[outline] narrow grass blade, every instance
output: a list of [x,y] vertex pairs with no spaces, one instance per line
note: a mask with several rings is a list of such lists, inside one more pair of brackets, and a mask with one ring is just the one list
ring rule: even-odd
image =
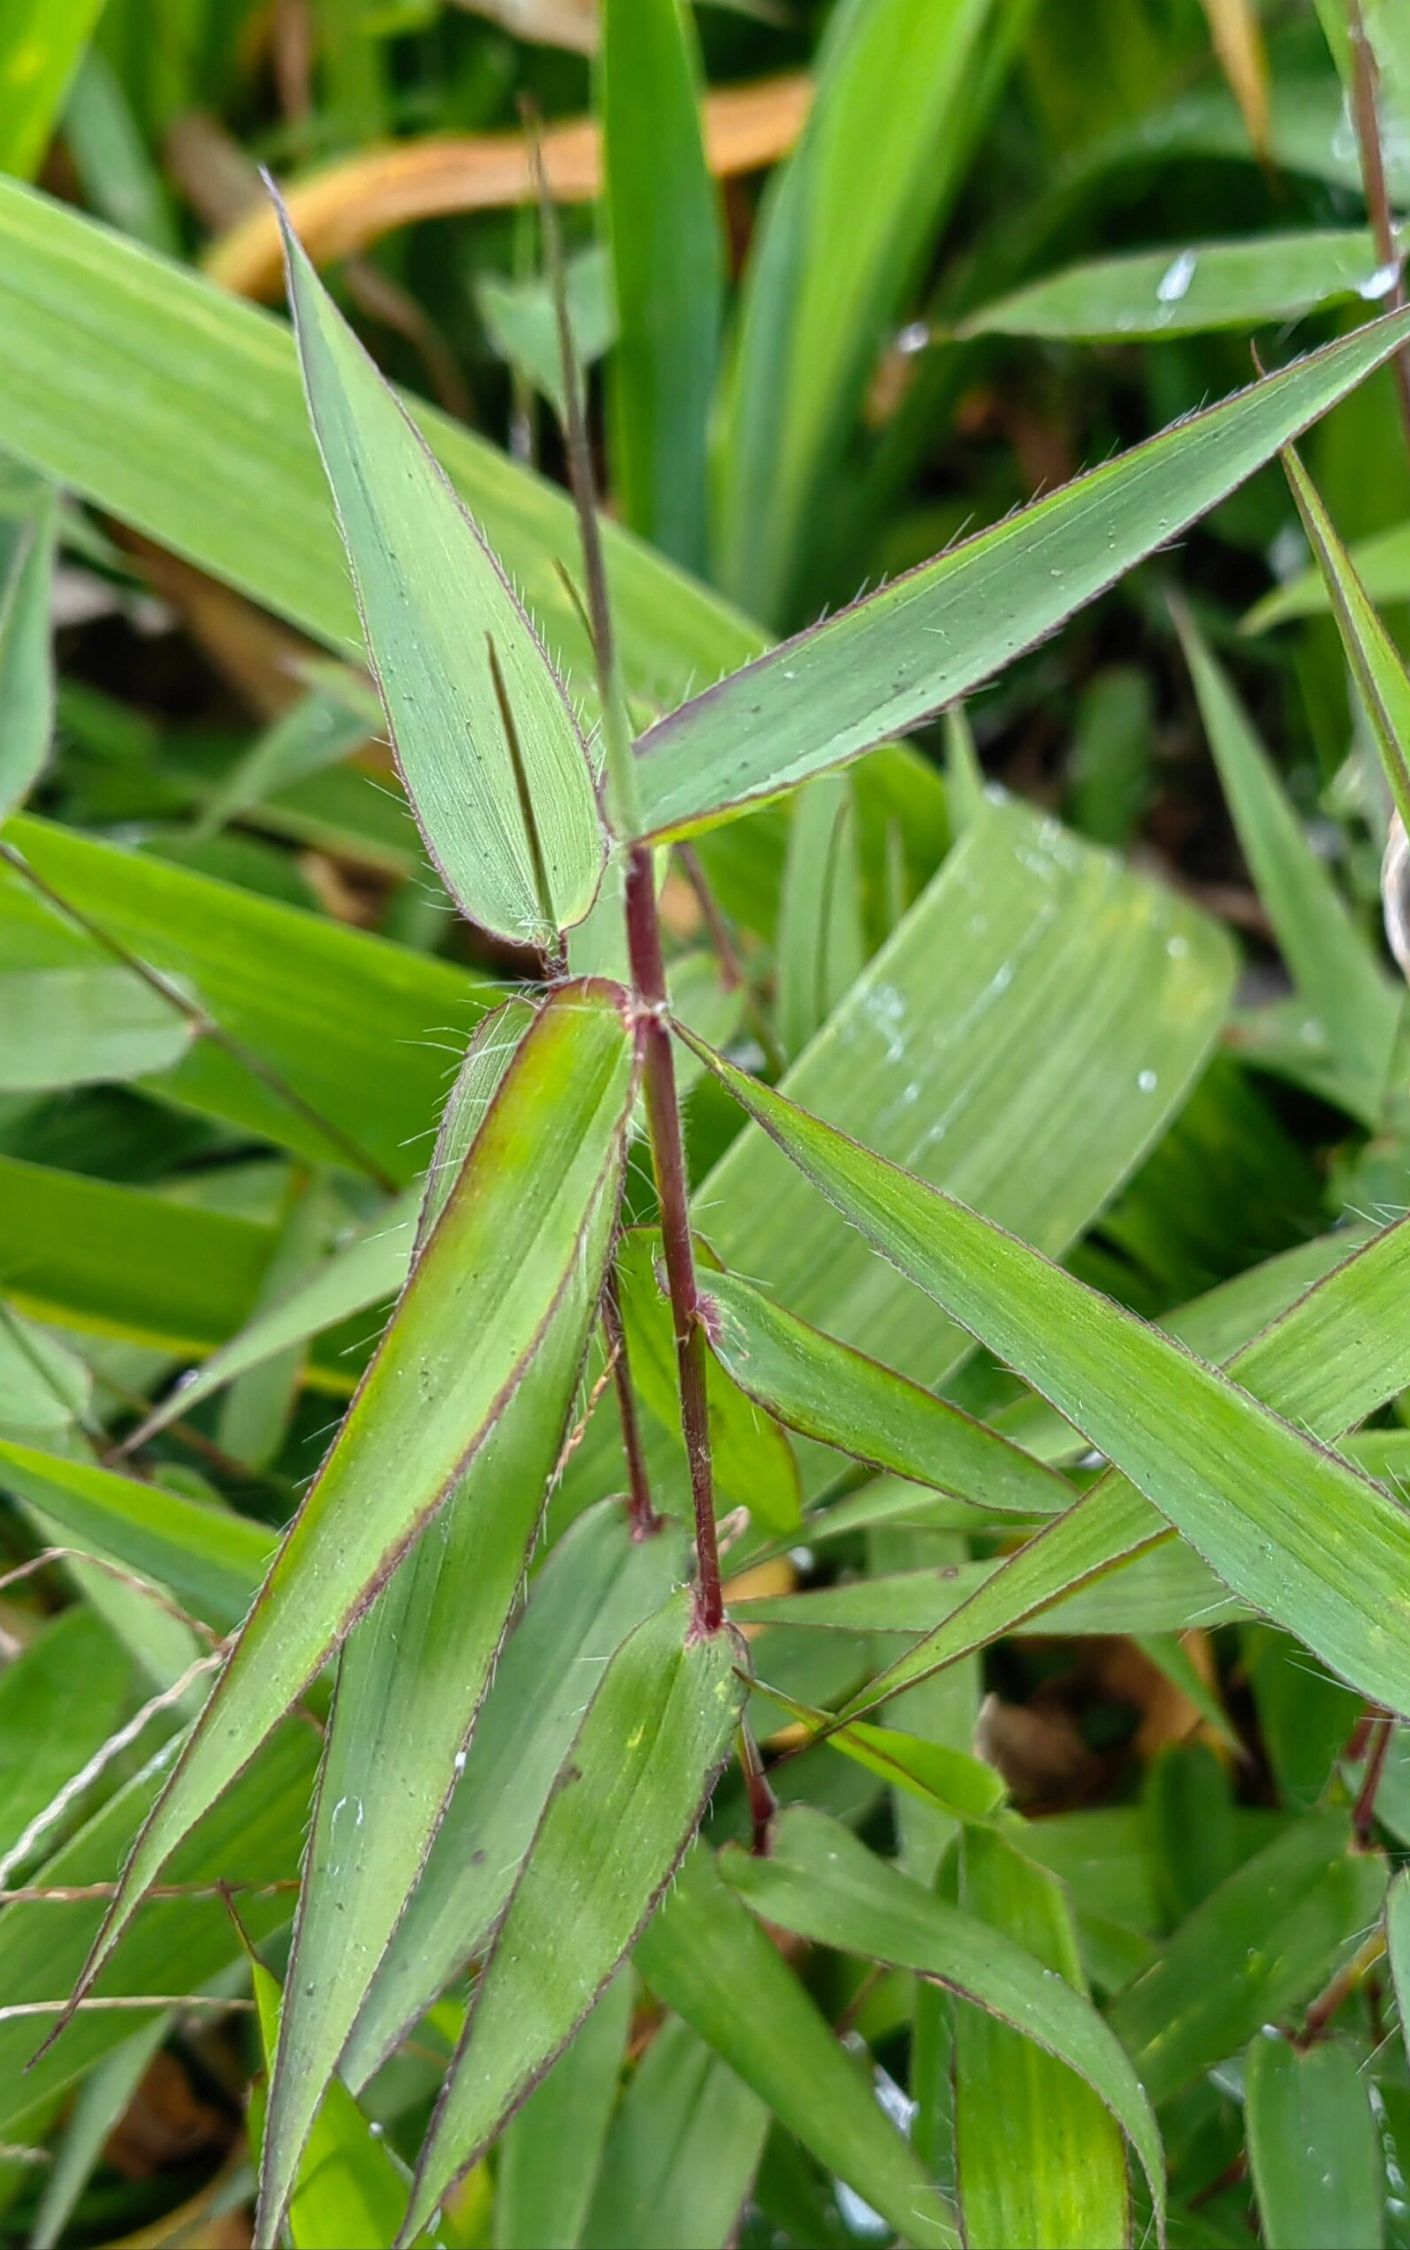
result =
[[632,1041],[617,987],[560,986],[517,1056],[324,1466],[295,1518],[178,1767],[129,1862],[85,1984],[101,1963],[176,1844],[242,1768],[347,1632],[408,1547],[445,1501],[499,1421],[536,1354],[603,1201],[614,1197],[633,1086]]
[[[1116,2121],[1089,2084],[1031,2040],[976,2008],[962,2006],[955,2014],[954,2089],[959,2198],[969,2250],[1009,2250],[1017,2243],[1040,2243],[1054,2250],[1118,2250],[1131,2239],[1130,2195],[1121,2136]],[[1010,1940],[1081,1994],[1086,1992],[1071,1908],[1059,1879],[1024,1856],[1018,1842],[991,1832],[967,1831],[959,1848],[959,1897],[964,1911]]]
[[[424,1139],[444,1096],[444,1054],[435,1042],[449,1025],[464,1039],[485,1007],[502,997],[501,989],[463,970],[363,931],[44,819],[17,815],[3,833],[41,878],[141,961],[195,995],[208,1015],[308,1106],[303,1109],[210,1037],[195,1039],[184,1059],[152,1083],[158,1098],[222,1120],[321,1163],[349,1164],[348,1149],[319,1128],[319,1117],[353,1130],[371,1162],[398,1184],[416,1177],[424,1160]],[[0,945],[10,969],[112,966],[110,957],[6,866],[0,868]]]
[[861,919],[855,809],[849,775],[825,775],[804,790],[792,812],[778,923],[778,1033],[786,1054],[795,1057],[822,1026],[860,974],[866,955]]
[[[1410,1223],[1384,1231],[1316,1282],[1261,1335],[1230,1358],[1229,1371],[1246,1390],[1326,1444],[1336,1440],[1410,1381],[1410,1342],[1395,1314],[1410,1277]],[[1110,1471],[1078,1504],[987,1577],[954,1617],[874,1683],[859,1702],[864,1708],[893,1688],[967,1655],[1061,1600],[1068,1615],[1082,1614],[1073,1591],[1090,1583],[1095,1597],[1105,1572],[1135,1568],[1135,1560],[1170,1537],[1162,1515],[1124,1478]],[[1212,1333],[1197,1339],[1212,1348],[1222,1340]]]
[[494,2202],[494,2250],[577,2250],[594,2196],[632,2023],[633,1979],[625,1970],[607,1988],[569,2046],[510,2123],[501,2141]]
[[869,1240],[1029,1381],[1150,1499],[1237,1594],[1296,1634],[1341,1677],[1395,1710],[1410,1705],[1410,1606],[1395,1591],[1410,1582],[1410,1519],[1382,1488],[1322,1450],[1222,1375],[960,1204],[900,1172],[715,1056],[710,1065],[745,1108]]
[[1258,2204],[1261,2237],[1268,2250],[1301,2250],[1308,2244],[1335,2243],[1339,2250],[1380,2250],[1385,2238],[1384,2187],[1379,2127],[1371,2105],[1371,2088],[1351,2047],[1326,2039],[1304,2050],[1268,2026],[1249,2045],[1244,2066],[1245,2115],[1249,2157]]
[[1401,1868],[1392,1879],[1386,1899],[1385,1918],[1388,1953],[1393,1985],[1400,2014],[1402,2042],[1410,2052],[1410,1870]]
[[1088,2000],[997,1928],[942,1903],[930,1891],[872,1853],[831,1818],[809,1806],[794,1806],[780,1816],[768,1858],[754,1858],[733,1847],[721,1855],[721,1870],[757,1915],[820,1943],[909,1970],[949,1989],[1064,2062],[1088,2084],[1130,2142],[1146,2175],[1158,2216],[1163,2218],[1164,2182],[1160,2135],[1149,2103],[1121,2046]]
[[[623,1144],[616,1173],[598,1195],[575,1256],[516,1388],[460,1485],[346,1642],[324,1755],[271,2086],[261,2191],[266,2232],[275,2233],[323,2085],[332,2075],[428,1853],[456,1778],[473,1752],[472,1733],[529,1559],[567,1429],[615,1230]],[[442,1205],[455,1194],[455,1174],[446,1171],[432,1180]]]
[[471,919],[514,942],[556,947],[559,932],[583,918],[597,894],[605,848],[588,757],[567,695],[509,581],[420,436],[344,321],[286,225],[289,286],[310,412],[339,515],[374,668],[382,691],[398,762],[432,856],[458,904]]
[[[767,2108],[686,2024],[673,2020],[657,2029],[614,2119],[593,2201],[580,2239],[583,2250],[697,2250],[700,2245],[726,2244],[735,2238],[771,2122]],[[538,2250],[551,2239],[543,2234],[523,2240],[522,2250]]]
[[702,1639],[693,1632],[691,1597],[684,1593],[630,1636],[609,1663],[555,1784],[476,1987],[461,2044],[442,2091],[421,2158],[402,2241],[425,2225],[448,2188],[475,2162],[562,2049],[649,1918],[688,1845],[736,1729],[746,1690],[738,1671],[743,1647],[728,1629]]
[[[825,2168],[850,2186],[909,2243],[920,2245],[958,2245],[954,2216],[908,2143],[874,2098],[871,2087],[778,1949],[719,1874],[714,1855],[697,1843],[657,1915],[636,1946],[636,1962],[651,1988],[709,2044]],[[745,1992],[753,1996],[750,2008],[738,2004]]]
[[1287,475],[1325,584],[1348,664],[1370,722],[1394,802],[1404,824],[1410,828],[1410,672],[1379,616],[1317,493],[1292,448],[1283,455]]
[[0,36],[0,171],[27,176],[37,170],[63,105],[68,86],[101,13],[104,0],[11,0]]
[[700,75],[693,22],[682,0],[608,0],[602,12],[601,91],[605,200],[619,327],[609,374],[613,481],[629,526],[697,575],[707,562],[707,431],[719,350],[725,259],[719,192],[706,163],[699,112]]
[[670,1523],[644,1542],[630,1540],[625,1501],[608,1499],[577,1520],[553,1547],[496,1670],[494,1683],[477,1726],[473,1757],[458,1782],[424,1870],[353,2033],[343,2066],[350,2083],[361,2087],[468,1960],[483,1950],[504,1908],[554,1783],[603,1668],[633,1629],[660,1610],[689,1573],[689,1549],[683,1532]]
[[1094,343],[1244,329],[1295,318],[1322,304],[1360,298],[1373,304],[1389,294],[1394,275],[1384,275],[1370,229],[1328,229],[1148,251],[1080,264],[1051,275],[981,307],[962,321],[957,332],[964,337],[994,334]]
[[1403,1007],[1365,936],[1357,929],[1234,692],[1191,617],[1181,609],[1176,619],[1211,749],[1249,867],[1300,995],[1324,1029],[1347,1105],[1370,1128],[1380,1121],[1391,1059]]
[[1396,313],[1318,352],[1104,465],[752,663],[656,724],[638,745],[644,833],[662,837],[685,834],[740,806],[787,791],[969,693],[1211,508],[1389,356],[1410,332],[1410,315]]
[[[379,2137],[347,2088],[338,2079],[330,2079],[288,2212],[287,2235],[293,2250],[375,2250],[395,2237],[405,2211],[408,2182],[384,2140]],[[272,2068],[288,1993],[256,1957],[250,1963],[261,2041],[267,2066]],[[264,2086],[257,2086],[251,2108],[252,2140],[267,2162],[268,2102]]]
[[722,447],[721,582],[753,613],[775,621],[792,606],[826,476],[848,434],[887,325],[896,318],[962,174],[964,157],[999,85],[999,61],[1026,11],[985,0],[849,0],[834,12],[818,59],[816,96],[799,147],[771,184],[747,271]]
[[959,1822],[991,1823],[1003,1805],[1008,1791],[996,1769],[960,1750],[898,1729],[857,1722],[837,1726],[823,1713],[760,1680],[755,1683],[755,1694],[787,1711],[793,1719],[823,1735],[829,1746],[890,1783]]
[[193,1025],[123,966],[114,965],[26,970],[0,974],[0,1018],[5,1024],[5,1042],[0,1054],[0,1093],[30,1093],[159,1074],[176,1066],[192,1043]]
[[739,1387],[784,1425],[871,1464],[999,1514],[1050,1515],[1072,1504],[1072,1489],[1065,1480],[979,1422],[899,1374],[800,1321],[733,1274],[706,1272],[701,1279],[710,1347]]
[[1328,1808],[1307,1815],[1240,1866],[1183,1921],[1152,1963],[1115,1999],[1110,2018],[1153,2102],[1162,2103],[1314,1995],[1353,1952],[1379,1917],[1387,1878],[1383,1857],[1352,1850],[1349,1819],[1343,1810]]
[[0,518],[0,815],[8,815],[25,797],[48,760],[54,726],[53,577],[57,550],[58,502],[53,487],[37,483],[22,512]]

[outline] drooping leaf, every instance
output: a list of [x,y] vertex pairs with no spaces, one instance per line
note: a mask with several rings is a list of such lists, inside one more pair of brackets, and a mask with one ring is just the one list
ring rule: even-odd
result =
[[1194,334],[1220,329],[1244,329],[1291,319],[1324,303],[1360,298],[1375,305],[1390,294],[1395,274],[1384,270],[1370,229],[1256,235],[1245,241],[1219,241],[1140,252],[1076,265],[1031,283],[967,316],[959,326],[962,336],[998,334],[1093,342]]
[[1234,1592],[1297,1634],[1340,1676],[1395,1709],[1410,1699],[1410,1609],[1395,1598],[1410,1569],[1410,1519],[1379,1486],[1327,1454],[1219,1373],[954,1200],[890,1166],[716,1057],[710,1067],[850,1221],[1075,1423],[1198,1550]]
[[[425,1860],[456,1778],[474,1752],[472,1732],[531,1552],[563,1442],[605,1275],[617,1215],[614,1189],[598,1196],[578,1240],[577,1253],[498,1421],[444,1508],[350,1635],[342,1654],[292,1949],[264,2145],[262,2201],[268,2231],[277,2225],[322,2085],[331,2077]],[[442,1208],[456,1195],[456,1173],[442,1162],[432,1176],[430,1208]],[[479,1106],[466,1100],[451,1111],[447,1129],[452,1137],[462,1114]],[[504,1046],[496,1063],[502,1073],[513,1050]]]
[[609,1662],[563,1765],[475,1989],[461,2044],[444,2084],[421,2157],[403,2240],[426,2223],[449,2186],[474,2163],[566,2043],[645,1924],[693,1835],[742,1711],[746,1686],[738,1673],[743,1647],[728,1629],[703,1637],[693,1629],[691,1596],[682,1594],[629,1637]]
[[893,1728],[858,1722],[842,1725],[830,1723],[827,1716],[760,1679],[755,1686],[755,1695],[779,1706],[810,1730],[819,1729],[830,1747],[959,1822],[991,1823],[1005,1801],[1007,1792],[1003,1778],[993,1767],[959,1749]]
[[755,661],[657,723],[637,746],[644,834],[663,838],[691,833],[725,812],[796,787],[966,694],[1114,583],[1130,567],[1199,518],[1387,358],[1410,330],[1410,315],[1395,313],[1285,369],[1080,478]]
[[1382,2162],[1378,2128],[1371,2106],[1370,2088],[1351,2049],[1332,2039],[1302,2050],[1280,2034],[1266,2031],[1255,2037],[1247,2052],[1244,2075],[1246,2128],[1262,2238],[1269,2250],[1302,2250],[1302,2246],[1326,2241],[1351,2250],[1379,2250],[1384,2240]]
[[95,1970],[182,1835],[234,1778],[333,1650],[490,1437],[539,1346],[541,1334],[604,1204],[615,1205],[632,1084],[632,1043],[617,987],[564,985],[551,998],[517,1055],[324,1466],[295,1518],[178,1767],[127,1867],[94,1959]]
[[1363,934],[1356,929],[1344,902],[1306,836],[1303,827],[1228,680],[1190,617],[1182,612],[1176,615],[1206,731],[1245,856],[1299,993],[1326,1033],[1348,1105],[1370,1127],[1379,1123],[1402,1006]]
[[23,509],[0,515],[0,816],[6,816],[23,800],[47,762],[53,733],[55,692],[52,641],[53,576],[57,544],[57,497],[52,487],[36,481]]
[[[554,1546],[502,1657],[476,1731],[474,1753],[457,1785],[420,1880],[355,2028],[343,2066],[350,2083],[361,2087],[467,1961],[481,1952],[498,1922],[590,1696],[606,1663],[638,1625],[658,1613],[688,1573],[688,1550],[682,1533],[670,1523],[641,1543],[629,1538],[625,1502],[609,1499],[578,1520]],[[465,1882],[467,1866],[477,1870],[475,1884]]]
[[797,1805],[779,1817],[769,1857],[757,1858],[732,1847],[721,1856],[721,1870],[758,1915],[816,1941],[906,1969],[937,1982],[1034,2042],[1075,2071],[1094,2092],[1129,2140],[1143,2167],[1158,2214],[1163,2210],[1164,2180],[1159,2132],[1146,2095],[1114,2036],[1087,1999],[997,1928],[944,1904],[922,1885],[877,1857],[837,1823],[809,1806]]
[[[866,2078],[844,2051],[807,1991],[767,1935],[721,1878],[713,1854],[699,1844],[688,1856],[675,1885],[636,1947],[635,1960],[650,1985],[741,2077],[824,2167],[849,2185],[907,2241],[919,2245],[956,2244],[959,2239],[952,2212],[913,2151],[874,2098]],[[744,1991],[754,1996],[750,2008],[738,2004]]]
[[[1115,2250],[1130,2240],[1129,2189],[1121,2138],[1115,2119],[1088,2083],[1021,2033],[972,2006],[956,2011],[954,2035],[955,2129],[959,2198],[970,2250],[1011,2250],[1023,2242],[1084,2250]],[[1071,1910],[1059,1879],[1024,1856],[1019,1843],[992,1832],[965,1832],[960,1848],[960,1902],[965,1911],[1019,1945],[1053,1976],[1086,1992]]]
[[1071,1504],[1073,1490],[1064,1480],[966,1414],[902,1376],[803,1323],[734,1274],[709,1272],[701,1276],[709,1343],[737,1385],[785,1425],[875,1466],[935,1487],[996,1514],[1049,1515]]
[[494,2203],[494,2250],[576,2250],[594,2197],[632,2019],[633,1982],[625,1971],[609,1985],[565,2051],[507,2127],[501,2142]]
[[600,71],[605,204],[619,331],[609,374],[613,477],[626,523],[684,567],[703,574],[707,557],[707,431],[719,349],[725,253],[718,193],[705,160],[699,112],[699,66],[689,11],[680,0],[608,0],[602,11]]
[[556,946],[559,932],[582,919],[597,893],[605,846],[587,754],[566,692],[501,567],[403,410],[342,318],[286,224],[289,287],[310,412],[339,515],[371,657],[385,703],[398,762],[433,859],[468,917],[514,942]]
[[1311,1997],[1351,1954],[1379,1913],[1387,1875],[1381,1856],[1350,1851],[1347,1813],[1329,1808],[1306,1815],[1230,1875],[1178,1928],[1154,1961],[1114,2002],[1110,2022],[1131,2055],[1149,2098],[1160,2104],[1219,2061],[1241,2050],[1260,2028]]

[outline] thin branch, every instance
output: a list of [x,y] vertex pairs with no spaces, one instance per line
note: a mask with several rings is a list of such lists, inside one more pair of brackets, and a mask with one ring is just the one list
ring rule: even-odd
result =
[[1371,1713],[1371,1725],[1368,1733],[1366,1765],[1353,1809],[1352,1822],[1354,1837],[1363,1848],[1370,1846],[1375,1824],[1375,1802],[1392,1741],[1394,1723],[1388,1712]]
[[[628,851],[625,890],[628,949],[637,1009],[637,1034],[676,1342],[682,1425],[691,1485],[697,1559],[695,1630],[707,1636],[721,1629],[724,1612],[714,1508],[714,1487],[706,1386],[706,1351],[689,1218],[687,1181],[651,848],[632,841]],[[580,526],[586,589],[602,710],[610,818],[618,835],[633,838],[640,832],[634,753],[617,671],[611,613],[580,378],[568,314],[561,238],[544,171],[534,119],[526,112],[564,379],[566,449]]]
[[174,984],[151,967],[34,869],[14,846],[0,840],[0,860],[111,957],[142,982],[190,1025],[194,1036],[208,1038],[329,1141],[357,1169],[365,1173],[389,1194],[397,1193],[397,1184],[377,1159],[312,1104],[268,1062],[222,1026]]
[[664,1520],[654,1506],[641,1437],[636,1401],[631,1382],[628,1348],[621,1311],[618,1277],[615,1265],[609,1269],[602,1300],[602,1314],[611,1360],[630,1487],[629,1516],[633,1539],[639,1542],[659,1531]]

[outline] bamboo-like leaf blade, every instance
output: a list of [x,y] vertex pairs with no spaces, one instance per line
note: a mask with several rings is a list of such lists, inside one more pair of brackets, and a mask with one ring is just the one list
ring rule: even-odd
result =
[[58,509],[56,492],[48,484],[37,484],[26,506],[18,515],[0,518],[0,815],[6,815],[22,801],[43,770],[50,748],[54,724],[53,581],[57,550]]
[[[1116,2250],[1131,2239],[1128,2180],[1118,2124],[1088,2084],[1032,2041],[976,2008],[962,2007],[956,2012],[954,2064],[956,2149],[960,2200],[969,2250],[1008,2250],[1021,2241],[1081,2250]],[[960,1901],[965,1911],[1022,1947],[1052,1974],[1085,1994],[1072,1913],[1060,1881],[1025,1857],[1018,1844],[992,1832],[966,1832],[960,1847]]]
[[1388,357],[1410,333],[1410,314],[1396,314],[1320,351],[1112,461],[760,658],[654,726],[638,745],[644,832],[662,837],[687,833],[730,809],[789,790],[963,697],[1205,513]]
[[722,1855],[721,1870],[758,1915],[823,1944],[911,1970],[946,1987],[1038,2044],[1084,2079],[1125,2134],[1143,2165],[1158,2214],[1163,2211],[1164,2183],[1160,2137],[1152,2110],[1127,2057],[1091,2003],[1000,1930],[940,1902],[925,1887],[878,1858],[837,1823],[809,1806],[794,1806],[778,1820],[770,1856],[759,1859],[732,1848]]
[[[263,2154],[262,2198],[268,2232],[284,2207],[303,2140],[430,1849],[458,1771],[465,1767],[474,1724],[525,1572],[566,1431],[617,1219],[615,1189],[597,1197],[576,1257],[521,1380],[459,1487],[350,1636],[342,1654],[290,1962]],[[429,1207],[442,1208],[455,1194],[455,1173],[433,1168]],[[476,1108],[464,1085],[480,1058],[473,1055],[448,1122],[451,1130]],[[513,1048],[503,1045],[488,1067],[503,1069]]]
[[785,1425],[868,1463],[999,1513],[1050,1515],[1070,1505],[1073,1490],[1062,1478],[972,1418],[901,1375],[802,1322],[733,1274],[706,1272],[702,1277],[707,1333],[711,1348],[740,1388]]
[[[679,1878],[635,1949],[636,1963],[656,1993],[707,2041],[827,2169],[845,2182],[910,2243],[939,2246],[959,2243],[953,2215],[910,2146],[876,2102],[866,2078],[848,2057],[812,1998],[766,1934],[720,1877],[714,1856],[699,1843],[686,1859]],[[755,2004],[741,2008],[738,1996],[750,1993]]]
[[1271,2028],[1255,2037],[1245,2057],[1245,2110],[1249,2155],[1258,2202],[1261,2238],[1270,2250],[1302,2250],[1302,2245],[1325,2242],[1350,2250],[1380,2250],[1384,2235],[1381,2149],[1369,2084],[1352,2049],[1332,2039],[1302,2050]]
[[745,1107],[856,1227],[1076,1424],[1199,1551],[1232,1590],[1298,1635],[1341,1677],[1396,1710],[1410,1703],[1410,1598],[1410,1518],[1382,1488],[1326,1453],[1217,1372],[960,1204],[890,1166],[716,1057],[711,1065]]
[[608,1665],[558,1778],[476,1988],[461,2044],[442,2091],[420,2163],[403,2239],[424,2225],[447,2189],[479,2156],[567,2042],[647,1920],[691,1839],[743,1709],[742,1646],[729,1629],[701,1638],[693,1628],[691,1597],[683,1593],[629,1637]]
[[338,511],[372,660],[382,689],[400,767],[431,853],[461,907],[471,919],[515,942],[551,943],[591,907],[602,871],[604,843],[586,751],[564,689],[506,577],[420,436],[337,311],[306,256],[285,227],[289,282],[310,413]]
[[559,987],[517,1056],[322,1470],[288,1532],[216,1688],[126,1869],[92,1966],[96,1970],[175,1845],[246,1763],[349,1629],[406,1548],[445,1500],[497,1423],[531,1361],[603,1202],[615,1203],[633,1082],[633,1042],[617,987]]
[[579,2242],[594,2194],[632,2022],[634,1980],[626,1970],[609,1985],[567,2049],[508,2126],[502,2140],[495,2187],[494,2250],[571,2250]]

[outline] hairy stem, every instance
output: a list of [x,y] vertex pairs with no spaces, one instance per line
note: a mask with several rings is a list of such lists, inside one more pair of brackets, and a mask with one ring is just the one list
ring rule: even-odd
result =
[[[706,1382],[706,1350],[689,1219],[687,1178],[668,1012],[668,997],[652,855],[649,846],[633,841],[628,845],[625,890],[626,930],[653,1167],[660,1206],[663,1247],[676,1341],[682,1421],[694,1512],[696,1554],[695,1629],[703,1635],[720,1629],[724,1613],[714,1507],[714,1487]],[[610,822],[618,838],[634,838],[639,829],[635,766],[628,716],[618,677],[612,621],[580,377],[568,314],[562,247],[556,211],[548,194],[533,119],[529,119],[548,273],[554,300],[566,404],[565,431],[572,487],[580,522],[588,612],[596,664],[606,757],[606,790]]]

